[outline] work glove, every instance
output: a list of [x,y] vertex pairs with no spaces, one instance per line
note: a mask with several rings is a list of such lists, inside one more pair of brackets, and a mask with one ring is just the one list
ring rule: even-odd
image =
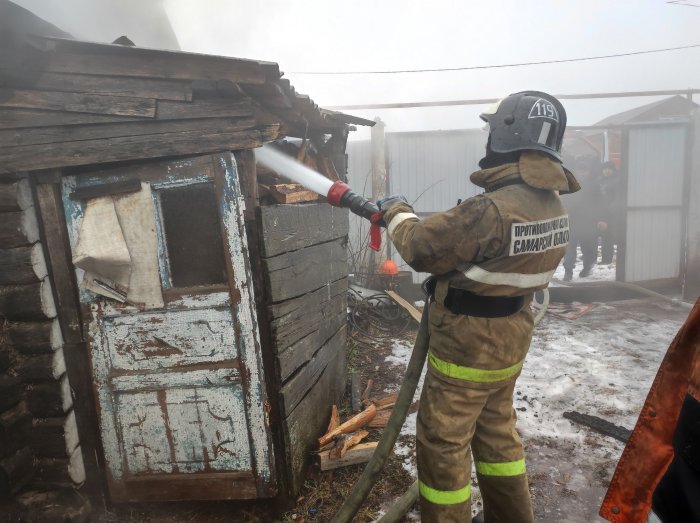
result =
[[377,205],[382,213],[384,213],[394,206],[402,202],[404,203],[408,203],[406,198],[401,195],[391,195],[377,200]]

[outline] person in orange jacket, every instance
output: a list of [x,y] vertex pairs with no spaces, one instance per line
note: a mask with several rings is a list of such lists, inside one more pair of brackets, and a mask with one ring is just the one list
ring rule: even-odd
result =
[[644,522],[683,523],[700,522],[700,298],[669,348],[652,385],[633,432],[621,456],[600,510],[600,515],[612,523],[637,523]]

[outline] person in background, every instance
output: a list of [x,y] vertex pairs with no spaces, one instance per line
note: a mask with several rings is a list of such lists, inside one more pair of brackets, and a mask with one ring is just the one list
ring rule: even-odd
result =
[[605,265],[612,264],[615,253],[615,246],[619,240],[618,235],[620,234],[624,211],[623,192],[622,182],[620,176],[614,163],[609,161],[604,163],[602,167],[602,174],[599,179],[600,192],[603,199],[605,218],[607,224],[607,228],[601,232],[601,259],[600,264]]
[[567,197],[563,200],[570,219],[570,237],[563,263],[565,270],[564,281],[571,281],[577,258],[577,247],[580,246],[582,255],[583,267],[579,274],[580,278],[589,276],[597,260],[597,253],[598,235],[606,230],[608,224],[603,220],[605,212],[601,193],[597,178],[601,166],[595,157],[584,157],[578,159],[573,168],[577,178],[581,185],[581,190]]

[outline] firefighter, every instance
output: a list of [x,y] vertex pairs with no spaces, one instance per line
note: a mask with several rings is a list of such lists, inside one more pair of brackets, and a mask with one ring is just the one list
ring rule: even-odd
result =
[[471,518],[470,482],[471,468],[470,446],[473,454],[487,522],[534,522],[522,445],[515,428],[516,418],[512,403],[514,387],[529,348],[533,327],[533,315],[529,307],[534,291],[546,288],[565,251],[569,233],[568,218],[557,192],[573,192],[579,189],[576,179],[562,166],[560,153],[566,122],[565,110],[557,99],[543,92],[527,91],[507,96],[480,117],[490,125],[486,154],[479,164],[482,169],[471,175],[471,181],[486,192],[462,202],[452,209],[420,220],[402,196],[391,196],[378,202],[390,237],[403,259],[416,270],[434,274],[433,298],[429,306],[430,342],[428,368],[420,402],[417,426],[417,455],[422,522],[466,522]]

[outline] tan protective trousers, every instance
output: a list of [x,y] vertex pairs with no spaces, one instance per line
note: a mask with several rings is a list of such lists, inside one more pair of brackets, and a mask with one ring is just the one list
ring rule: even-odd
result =
[[516,417],[512,404],[515,381],[511,381],[498,388],[474,388],[450,378],[445,379],[429,365],[422,392],[417,422],[417,457],[421,502],[421,522],[462,523],[471,521],[471,494],[470,483],[472,466],[470,452],[470,446],[474,457],[479,485],[484,505],[485,523],[530,523],[534,520],[525,468],[523,447],[515,427]]

